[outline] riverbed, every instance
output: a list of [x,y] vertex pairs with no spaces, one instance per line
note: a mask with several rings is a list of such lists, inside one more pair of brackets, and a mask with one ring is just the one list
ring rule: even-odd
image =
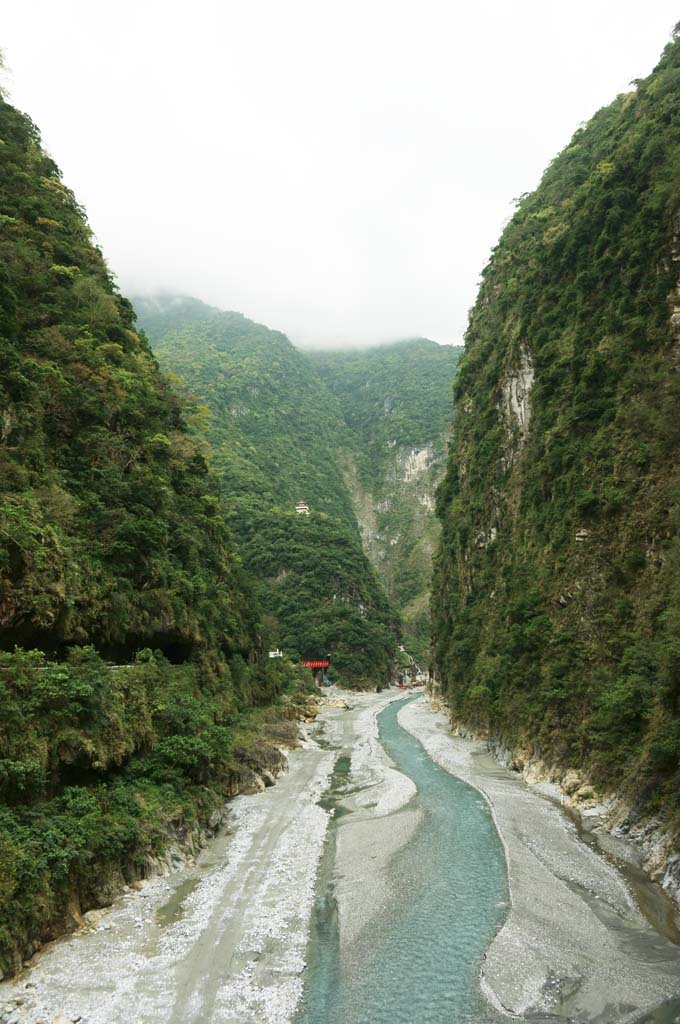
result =
[[[357,823],[339,812],[351,806],[352,777],[335,779],[337,836],[332,833],[320,874],[319,895],[310,948],[304,1008],[299,1018],[300,1024],[394,1024],[464,1022],[479,1024],[500,1020],[480,992],[479,975],[484,953],[508,911],[508,892],[504,852],[488,804],[480,793],[437,765],[427,754],[422,745],[398,724],[401,703],[389,705],[378,717],[380,743],[394,763],[417,787],[410,813],[417,813],[418,824],[411,838],[391,857],[387,879],[389,899],[357,929],[352,919],[356,909],[340,895],[339,904],[335,894],[338,877],[352,862],[337,853],[347,830],[356,830]],[[364,818],[366,829],[374,833],[375,821]]]
[[641,914],[626,880],[609,861],[581,839],[575,826],[544,793],[498,765],[481,744],[451,736],[445,716],[435,713],[424,698],[405,698],[378,713],[379,741],[393,768],[403,773],[417,788],[410,801],[386,820],[351,761],[333,778],[331,802],[336,808],[320,869],[299,1024],[397,1024],[415,1021],[431,1024],[491,1024],[500,1020],[597,1022],[603,1024],[640,1021],[671,1022],[680,1011],[680,959],[677,947],[657,932]]
[[680,950],[643,917],[628,881],[615,865],[582,839],[574,823],[539,788],[527,785],[518,774],[499,766],[481,743],[452,736],[446,716],[433,710],[428,701],[420,700],[401,709],[399,719],[404,728],[420,740],[432,759],[480,792],[488,802],[505,850],[510,898],[508,914],[486,952],[481,969],[481,986],[491,1002],[500,1009],[529,1021],[546,1014],[558,1019],[601,1024],[633,1024],[638,1021],[673,1022],[680,1013]]
[[616,1024],[670,1024],[680,1012],[680,956],[677,947],[653,929],[640,912],[626,878],[578,834],[576,827],[546,796],[496,764],[481,744],[451,736],[445,716],[434,712],[425,698],[392,692],[337,695],[289,758],[289,771],[266,792],[233,800],[226,830],[180,872],[132,888],[86,928],[43,949],[22,977],[0,985],[0,1020],[18,1024],[181,1024],[491,1024],[508,1019]]

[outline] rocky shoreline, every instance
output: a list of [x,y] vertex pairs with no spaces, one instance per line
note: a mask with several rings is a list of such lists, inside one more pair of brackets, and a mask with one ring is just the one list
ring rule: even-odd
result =
[[[500,766],[520,775],[527,784],[539,787],[555,799],[576,818],[581,828],[598,836],[607,833],[617,840],[616,855],[631,862],[662,888],[677,907],[680,930],[680,857],[679,840],[658,817],[646,814],[620,794],[599,792],[591,783],[586,773],[547,762],[532,750],[519,744],[513,745],[501,736],[483,736],[454,721],[450,724],[453,735],[483,743]],[[434,709],[449,716],[448,706],[437,695],[429,694],[428,698]]]
[[227,803],[221,816],[212,820],[217,833],[211,840],[207,829],[173,836],[162,856],[146,864],[147,877],[129,884],[111,905],[82,914],[82,927],[44,947],[21,976],[0,984],[0,1024],[159,1024],[188,1024],[238,1020],[240,1024],[291,1024],[300,1001],[317,870],[332,813],[320,805],[341,749],[358,750],[356,766],[365,784],[377,784],[385,815],[411,796],[385,762],[375,735],[374,711],[399,695],[333,693],[318,703],[319,723],[301,725],[301,744],[289,754],[290,767],[273,787],[261,773],[271,770],[259,765],[259,784],[248,772],[243,779],[248,790]]
[[452,734],[447,714],[433,709],[427,701],[418,701],[401,710],[398,721],[421,742],[434,761],[480,791],[488,801],[505,848],[511,901],[507,918],[489,947],[482,968],[481,983],[488,1000],[498,1009],[511,1015],[554,1014],[576,1021],[603,1024],[633,1024],[668,1000],[680,1000],[680,950],[652,927],[639,910],[625,876],[588,844],[581,841],[575,825],[565,815],[544,782],[525,783],[518,772],[502,767],[483,741]]
[[[605,794],[599,792],[593,787],[585,773],[549,764],[538,756],[520,747],[512,748],[499,738],[486,740],[487,747],[499,764],[508,769],[519,773],[526,783],[545,787],[567,809],[575,815],[584,830],[595,833],[607,832],[616,839],[625,842],[629,859],[654,882],[658,883],[677,906],[680,922],[680,852],[678,848],[678,837],[673,835],[659,818],[646,815],[617,793]],[[453,730],[464,736],[469,735],[465,729]],[[620,846],[616,852],[625,857],[624,847]]]

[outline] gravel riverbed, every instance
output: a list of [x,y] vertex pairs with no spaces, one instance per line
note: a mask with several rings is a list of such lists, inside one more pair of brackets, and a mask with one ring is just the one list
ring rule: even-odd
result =
[[[348,761],[342,801],[345,818],[336,833],[334,873],[339,925],[339,955],[348,960],[358,935],[394,895],[389,883],[392,860],[416,834],[420,821],[413,781],[395,767],[379,742],[376,715],[403,693],[389,691],[381,694],[336,694],[335,706],[327,705],[273,788],[231,801],[225,829],[208,845],[195,864],[127,891],[110,909],[89,916],[89,926],[44,948],[20,977],[0,984],[0,1023],[19,1024],[292,1024],[300,1007],[318,867],[333,812],[324,802],[339,755]],[[644,920],[621,873],[583,841],[558,806],[493,760],[482,744],[452,736],[445,717],[420,698],[401,709],[398,720],[438,764],[478,789],[488,800],[506,852],[511,898],[509,914],[487,951],[482,973],[482,989],[496,1009],[528,1021],[553,1012],[565,1020],[622,1024],[639,1020],[644,1011],[680,994],[680,952]]]
[[290,753],[288,770],[265,792],[232,800],[224,831],[206,847],[196,863],[169,876],[153,879],[129,890],[108,909],[89,915],[90,926],[45,947],[21,976],[0,984],[0,1022],[11,1024],[198,1024],[290,1024],[299,1004],[318,864],[331,814],[319,805],[340,749],[357,750],[364,786],[383,781],[380,798],[389,810],[412,793],[397,772],[391,775],[374,733],[374,713],[400,694],[352,694],[352,706],[326,706],[300,748]]
[[519,775],[499,766],[482,743],[451,735],[447,715],[433,710],[426,698],[408,705],[399,712],[399,723],[420,741],[435,762],[479,790],[488,800],[506,852],[511,900],[509,914],[486,954],[481,980],[488,998],[497,1008],[520,1017],[553,1012],[563,1019],[604,1024],[624,1024],[640,1020],[643,1014],[668,1000],[680,997],[680,949],[654,930],[638,909],[623,875],[606,859],[580,839],[574,823],[541,790],[524,782]]

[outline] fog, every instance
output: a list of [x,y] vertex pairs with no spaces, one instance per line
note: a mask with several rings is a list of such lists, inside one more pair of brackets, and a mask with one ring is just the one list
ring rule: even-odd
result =
[[536,187],[544,168],[584,120],[652,69],[680,14],[673,0],[574,0],[568,5],[547,0],[486,0],[465,4],[450,0],[205,0],[186,3],[150,0],[4,0],[1,39],[8,71],[3,82],[12,102],[29,113],[81,203],[123,292],[179,290],[286,331],[295,342],[310,346],[371,343],[420,334],[442,342],[460,342],[482,269],[517,196]]

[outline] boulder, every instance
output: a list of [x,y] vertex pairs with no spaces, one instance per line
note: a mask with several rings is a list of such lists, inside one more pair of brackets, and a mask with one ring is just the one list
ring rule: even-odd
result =
[[265,788],[265,784],[260,776],[252,770],[246,770],[243,774],[241,784],[239,788],[239,792],[244,795],[254,795],[258,793],[263,792]]
[[568,796],[572,796],[579,788],[583,786],[583,774],[574,769],[569,769],[561,780],[561,787],[564,793]]
[[212,832],[216,832],[219,828],[223,819],[223,813],[220,809],[215,809],[210,816],[207,823],[208,827]]

